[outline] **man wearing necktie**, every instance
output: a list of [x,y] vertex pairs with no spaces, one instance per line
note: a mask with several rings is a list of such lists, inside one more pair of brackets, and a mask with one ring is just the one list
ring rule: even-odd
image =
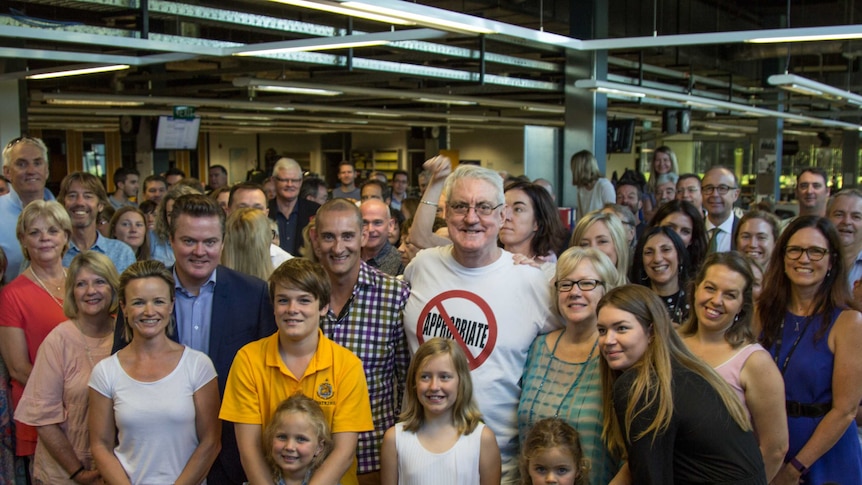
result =
[[736,248],[732,236],[740,220],[733,214],[733,205],[740,193],[737,177],[732,171],[724,167],[716,166],[707,171],[703,178],[702,187],[704,206],[707,212],[706,227],[707,232],[710,236],[709,245],[709,253],[730,251]]

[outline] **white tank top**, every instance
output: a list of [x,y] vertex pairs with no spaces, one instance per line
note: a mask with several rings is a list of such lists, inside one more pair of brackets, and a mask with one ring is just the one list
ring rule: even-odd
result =
[[460,436],[458,440],[450,449],[442,453],[432,453],[423,447],[416,434],[403,429],[403,423],[396,423],[396,447],[398,459],[398,467],[399,485],[476,485],[480,483],[479,466],[481,443],[481,437],[484,427],[484,423],[479,423],[472,433]]

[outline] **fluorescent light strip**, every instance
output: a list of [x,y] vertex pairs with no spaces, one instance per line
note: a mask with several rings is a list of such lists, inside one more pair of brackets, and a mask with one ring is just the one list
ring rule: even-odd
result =
[[366,41],[346,42],[327,44],[281,48],[262,50],[252,50],[235,53],[236,56],[258,56],[296,52],[302,52],[340,49],[364,47],[376,46],[389,44],[391,41],[379,40],[374,41]]
[[862,96],[852,92],[848,91],[826,84],[793,74],[769,75],[768,84],[787,90],[807,95],[821,97],[830,101],[843,100],[856,105],[862,105]]
[[100,100],[94,99],[90,100],[82,99],[63,99],[47,98],[45,103],[56,105],[83,106],[107,106],[128,107],[143,106],[145,102],[133,101],[109,100]]
[[302,0],[271,0],[271,1],[300,7],[318,10],[376,21],[386,23],[400,25],[416,25],[413,23],[397,17],[386,16],[343,7],[335,4]]
[[612,88],[602,87],[598,87],[595,91],[605,94],[611,94],[629,97],[636,98],[642,98],[646,96],[646,94],[635,90],[621,90]]
[[26,79],[38,80],[80,75],[108,72],[129,69],[131,65],[121,64],[119,65],[113,65],[76,69],[37,74],[27,76]]
[[381,112],[361,111],[357,111],[355,115],[366,116],[386,117],[395,118],[399,118],[402,116],[399,114]]
[[450,20],[418,14],[407,10],[399,10],[375,5],[371,5],[355,1],[342,2],[343,6],[358,10],[370,12],[403,19],[427,26],[436,26],[448,29],[479,34],[492,34],[497,33],[493,30],[478,26]]
[[342,92],[338,91],[322,89],[295,87],[284,86],[265,85],[261,86],[256,86],[255,89],[261,91],[294,94],[302,94],[324,96],[335,96],[343,94]]
[[858,33],[834,34],[818,34],[793,36],[779,37],[771,37],[747,39],[745,43],[774,43],[797,42],[830,41],[828,40],[845,40],[858,39],[862,38],[862,32]]
[[467,106],[474,106],[478,104],[478,103],[474,101],[470,101],[454,99],[441,99],[433,98],[421,97],[416,99],[416,101],[427,103],[438,104],[454,105]]

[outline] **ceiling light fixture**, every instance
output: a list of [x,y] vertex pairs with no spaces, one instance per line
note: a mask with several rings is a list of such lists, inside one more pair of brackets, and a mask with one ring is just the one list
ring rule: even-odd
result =
[[[744,42],[751,43],[775,43],[798,42],[826,41],[859,39],[862,38],[862,32],[850,32],[846,33],[824,34],[801,35],[778,37],[765,37],[748,39]],[[860,26],[855,27],[860,28]]]
[[473,101],[454,99],[433,98],[425,97],[420,97],[415,100],[419,102],[438,104],[452,105],[467,106],[474,106],[478,104],[477,102]]
[[82,75],[116,71],[129,69],[131,65],[123,64],[118,64],[116,65],[111,65],[86,68],[74,69],[37,74],[26,76],[26,79],[37,80]]
[[295,6],[355,17],[386,23],[400,25],[414,25],[414,23],[397,17],[382,15],[344,7],[334,3],[302,0],[270,0],[275,2]]
[[452,12],[448,12],[438,15],[424,15],[416,11],[419,6],[411,4],[403,10],[376,5],[363,2],[349,0],[340,3],[345,7],[375,14],[398,18],[407,21],[426,26],[442,28],[444,30],[450,30],[478,34],[495,34],[495,30],[479,25],[462,22],[446,18],[445,15],[452,15]]
[[259,91],[294,94],[300,94],[322,96],[337,96],[343,94],[343,93],[339,91],[315,88],[283,86],[273,85],[261,85],[254,88]]
[[843,90],[836,87],[793,74],[780,74],[778,75],[771,75],[767,80],[769,84],[783,89],[805,95],[821,97],[828,99],[831,101],[840,100],[845,100],[850,103],[857,105],[862,105],[862,96],[849,91]]
[[144,102],[136,101],[108,100],[88,99],[67,99],[51,98],[49,97],[45,99],[47,104],[57,105],[80,106],[105,106],[128,107],[143,106]]
[[260,56],[276,54],[281,54],[295,52],[304,52],[326,50],[344,49],[376,46],[389,44],[391,42],[384,40],[376,40],[372,41],[366,41],[344,42],[324,44],[278,48],[261,50],[252,50],[234,53],[237,56]]

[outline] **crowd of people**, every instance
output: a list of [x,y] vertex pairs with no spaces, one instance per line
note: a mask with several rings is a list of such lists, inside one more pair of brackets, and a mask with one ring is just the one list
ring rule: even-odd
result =
[[678,173],[679,161],[668,146],[655,149],[648,182],[625,176],[615,184],[603,177],[591,152],[580,151],[571,158],[578,221],[569,228],[560,221],[554,190],[547,181],[511,177],[474,165],[453,166],[445,156],[426,161],[417,197],[411,197],[408,172],[372,173],[359,185],[353,164],[342,162],[333,191],[290,158],[278,159],[265,183],[230,183],[224,166],[209,167],[208,186],[176,169],[143,179],[135,169],[121,168],[114,175],[115,190],[110,196],[99,178],[81,171],[65,175],[56,198],[46,187],[49,153],[40,139],[23,136],[5,144],[2,173],[10,185],[0,207],[0,295],[0,484],[270,484],[274,485],[519,484],[862,484],[862,449],[856,423],[862,395],[862,191],[850,188],[831,194],[826,172],[813,166],[797,175],[798,216],[782,221],[762,206],[742,212],[738,176],[726,167],[711,167],[703,176]]

